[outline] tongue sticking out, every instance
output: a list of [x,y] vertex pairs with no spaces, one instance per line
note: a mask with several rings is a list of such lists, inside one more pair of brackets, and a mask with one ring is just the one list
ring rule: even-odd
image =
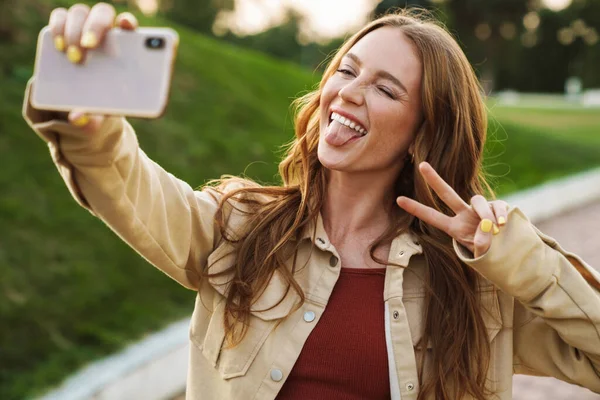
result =
[[362,137],[362,135],[356,131],[334,120],[333,120],[327,128],[326,130],[325,141],[329,144],[338,147],[343,145],[352,139],[358,137]]

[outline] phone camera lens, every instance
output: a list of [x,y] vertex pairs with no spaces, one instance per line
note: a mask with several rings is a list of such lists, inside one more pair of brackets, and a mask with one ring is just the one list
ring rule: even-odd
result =
[[165,43],[164,39],[159,37],[148,37],[145,42],[146,47],[147,47],[151,49],[161,49],[164,47]]

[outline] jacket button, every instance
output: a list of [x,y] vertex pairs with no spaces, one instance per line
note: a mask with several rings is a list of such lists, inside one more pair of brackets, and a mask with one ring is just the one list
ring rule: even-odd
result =
[[283,378],[283,374],[281,370],[277,369],[272,369],[270,373],[271,379],[274,381],[278,382]]
[[406,253],[404,251],[400,251],[399,254],[401,256],[402,256]]
[[308,311],[304,313],[304,317],[303,317],[305,322],[310,322],[314,321],[316,316],[314,312],[312,311]]
[[394,319],[398,319],[399,317],[399,313],[398,311],[394,311],[393,313],[393,317]]
[[414,384],[409,382],[408,384],[407,382],[406,388],[408,391],[412,391],[414,388],[415,387]]
[[335,267],[336,266],[338,262],[338,258],[335,256],[331,256],[330,261],[329,263],[331,267]]

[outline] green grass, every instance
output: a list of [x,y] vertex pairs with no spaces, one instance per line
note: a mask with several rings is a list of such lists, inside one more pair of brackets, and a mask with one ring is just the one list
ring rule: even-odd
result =
[[[185,290],[149,266],[105,227],[72,201],[52,163],[46,148],[19,116],[25,80],[32,72],[29,64],[16,68],[17,73],[3,82],[0,94],[0,155],[3,167],[0,172],[0,319],[0,398],[4,400],[27,398],[55,384],[85,363],[115,351],[172,321],[187,315],[192,311],[194,293]],[[309,89],[318,77],[293,65],[221,43],[178,29],[182,38],[168,113],[161,121],[134,121],[144,150],[168,170],[194,186],[225,173],[243,173],[265,182],[276,182],[277,150],[293,136],[289,107],[291,99]],[[554,112],[540,116],[530,111],[494,109],[501,126],[494,125],[488,153],[489,172],[494,175],[501,193],[536,184],[548,179],[586,169],[599,163],[598,117],[575,113],[562,116]],[[550,122],[559,117],[565,123]]]
[[492,109],[492,114],[501,121],[528,126],[546,134],[561,140],[566,140],[570,142],[578,142],[584,144],[600,145],[600,109],[597,108],[593,109],[579,108],[575,109],[546,109],[542,108],[536,109],[523,109],[511,107],[496,107]]
[[503,107],[492,107],[490,115],[490,124],[485,164],[491,180],[500,195],[526,188],[554,179],[582,171],[600,165],[600,111],[587,109],[537,109],[533,108],[523,109]]

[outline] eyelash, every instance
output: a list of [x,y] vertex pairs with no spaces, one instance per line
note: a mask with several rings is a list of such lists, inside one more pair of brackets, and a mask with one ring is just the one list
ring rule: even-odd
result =
[[341,68],[336,71],[339,72],[345,75],[350,75],[354,76],[354,74],[351,70],[343,68]]
[[[389,98],[393,100],[397,99],[396,98],[395,95],[385,88],[379,87],[376,88],[379,90],[383,93]],[[355,76],[354,72],[348,69],[345,68],[336,69],[338,73],[339,72],[345,75]]]
[[381,87],[378,87],[378,89],[391,99],[394,100],[395,100],[395,96],[388,90]]

